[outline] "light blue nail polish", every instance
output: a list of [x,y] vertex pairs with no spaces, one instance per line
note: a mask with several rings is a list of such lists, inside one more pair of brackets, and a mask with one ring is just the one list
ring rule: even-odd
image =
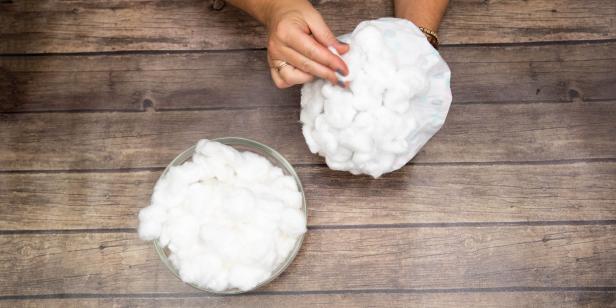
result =
[[336,69],[335,72],[337,78],[339,79],[343,79],[344,77],[344,75],[340,69]]

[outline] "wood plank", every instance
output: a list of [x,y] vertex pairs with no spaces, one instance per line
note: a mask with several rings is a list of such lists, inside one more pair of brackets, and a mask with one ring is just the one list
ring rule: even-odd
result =
[[[247,15],[228,5],[218,12],[210,8],[211,2],[202,0],[166,1],[161,0],[147,1],[120,0],[108,2],[45,0],[13,0],[0,3],[0,53],[90,52],[94,51],[141,50],[197,50],[259,48],[265,47],[265,29]],[[616,38],[616,2],[609,0],[591,0],[582,2],[571,0],[488,1],[474,0],[454,0],[451,4],[441,28],[442,42],[447,44],[498,43],[573,40],[595,40]],[[313,1],[334,32],[340,34],[351,31],[360,21],[392,15],[392,0],[344,0],[340,1]]]
[[465,293],[389,293],[385,292],[379,293],[304,294],[296,295],[244,295],[225,297],[210,297],[205,295],[197,297],[171,298],[167,297],[157,298],[138,297],[134,298],[124,298],[116,297],[108,298],[34,299],[12,300],[0,301],[0,307],[149,307],[208,307],[212,306],[221,308],[228,307],[296,307],[300,308],[325,307],[331,304],[341,308],[354,307],[422,307],[426,308],[435,307],[493,307],[513,308],[526,307],[606,307],[616,304],[616,294],[608,292],[576,291],[563,291],[561,292],[487,292]]
[[[297,106],[299,102],[299,87],[283,90],[276,89],[270,81],[269,70],[265,60],[265,51],[230,51],[225,53],[213,52],[200,53],[64,56],[36,56],[0,57],[0,112],[79,110],[144,110],[143,101],[150,100],[156,110],[203,108],[274,106]],[[616,99],[616,57],[614,53],[616,42],[563,45],[493,47],[445,47],[440,51],[451,67],[454,103],[519,102],[567,102],[573,99],[592,100]]]
[[[262,290],[271,291],[315,291],[387,289],[535,288],[616,287],[616,225],[577,225],[573,226],[511,226],[489,227],[333,229],[309,231],[299,255],[285,273]],[[199,291],[183,284],[168,271],[158,258],[151,244],[138,239],[135,233],[0,234],[0,271],[4,274],[0,284],[0,296],[17,296],[41,294],[107,294],[198,293]]]
[[299,105],[299,94],[297,89],[277,90],[270,80],[268,67],[263,51],[242,51],[236,52],[197,54],[126,55],[18,57],[0,58],[0,105],[0,112],[64,110],[144,110],[144,100],[150,100],[156,109],[238,107],[273,105]]
[[[183,150],[205,137],[240,136],[260,141],[277,149],[293,164],[322,163],[322,159],[310,153],[303,140],[298,122],[299,113],[297,108],[258,108],[254,109],[153,112],[137,112],[0,114],[0,170],[48,170],[162,167]],[[459,162],[508,162],[608,158],[616,158],[616,120],[616,105],[612,102],[601,103],[473,105],[454,105],[442,130],[422,150],[413,161],[422,163]]]
[[[324,166],[300,166],[297,170],[305,188],[308,204],[309,225],[314,226],[381,224],[415,224],[428,223],[558,221],[616,220],[616,162],[549,165],[435,166],[410,165],[377,181],[369,178],[331,171]],[[6,173],[0,175],[0,230],[38,230],[136,228],[137,224],[137,211],[148,205],[152,187],[162,171],[136,171],[130,172],[78,173]]]

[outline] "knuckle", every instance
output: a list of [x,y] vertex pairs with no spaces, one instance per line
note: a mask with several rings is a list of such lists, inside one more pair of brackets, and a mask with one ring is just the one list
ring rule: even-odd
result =
[[274,83],[277,88],[283,88],[284,86],[284,82],[282,80],[278,79],[273,79]]
[[289,25],[283,21],[282,21],[276,25],[275,30],[275,37],[280,40],[282,41],[286,41],[288,39],[289,35]]
[[277,46],[277,44],[274,39],[270,38],[268,41],[267,46],[267,48],[270,54],[276,50]]
[[312,68],[311,64],[309,60],[304,60],[301,64],[301,70],[305,72],[310,72]]
[[314,46],[308,46],[308,50],[306,52],[306,56],[311,59],[314,54],[314,48],[315,50]]
[[330,54],[326,59],[326,65],[327,65],[332,68],[335,69],[342,66],[341,60],[336,56],[332,54]]
[[317,47],[313,45],[314,46],[309,46],[308,50],[307,51],[307,55],[309,58],[313,58],[318,52],[318,48]]
[[328,42],[333,42],[335,38],[333,34],[333,33],[328,30],[324,30],[322,34],[321,34],[324,40],[326,40]]

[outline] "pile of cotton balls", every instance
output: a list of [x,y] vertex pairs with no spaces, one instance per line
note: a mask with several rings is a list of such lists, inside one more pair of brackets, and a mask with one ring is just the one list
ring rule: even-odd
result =
[[306,218],[303,209],[303,197],[293,177],[284,174],[280,168],[272,165],[266,158],[251,152],[240,152],[229,146],[209,140],[200,140],[196,146],[192,160],[171,168],[155,185],[150,205],[139,212],[139,236],[145,240],[156,240],[170,251],[169,259],[179,272],[180,277],[183,281],[216,291],[222,291],[236,288],[245,291],[253,288],[269,278],[290,254],[306,230]]
[[349,89],[334,86],[321,79],[316,80],[303,86],[301,100],[302,109],[300,119],[303,124],[303,134],[311,152],[324,156],[327,164],[331,169],[349,171],[354,174],[368,174],[376,178],[385,173],[399,169],[412,159],[421,148],[443,125],[452,99],[450,87],[450,70],[439,54],[429,43],[422,32],[409,21],[393,17],[361,22],[353,32],[340,38],[350,45],[350,51],[342,56],[349,68],[350,74],[342,79],[351,83]]

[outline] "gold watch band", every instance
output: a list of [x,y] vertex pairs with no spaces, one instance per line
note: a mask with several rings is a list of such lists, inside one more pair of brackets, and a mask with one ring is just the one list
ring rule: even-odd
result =
[[418,26],[418,27],[424,34],[432,46],[436,49],[438,49],[439,45],[439,41],[437,33],[431,30],[421,26]]

